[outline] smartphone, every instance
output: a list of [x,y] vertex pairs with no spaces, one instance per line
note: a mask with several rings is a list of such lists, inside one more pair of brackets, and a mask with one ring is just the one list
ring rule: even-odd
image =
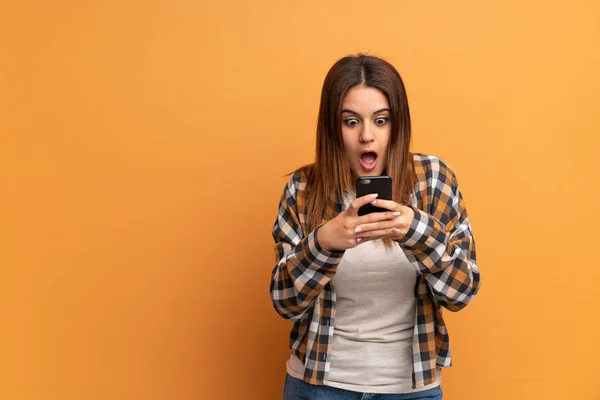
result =
[[[377,199],[392,200],[392,179],[388,176],[366,176],[357,178],[356,186],[357,198],[370,194],[378,194]],[[369,203],[369,204],[362,206],[358,211],[358,215],[360,216],[376,212],[390,211],[389,210],[375,206]]]

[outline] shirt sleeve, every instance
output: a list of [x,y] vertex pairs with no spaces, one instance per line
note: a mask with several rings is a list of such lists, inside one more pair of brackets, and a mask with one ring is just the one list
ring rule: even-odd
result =
[[436,301],[451,311],[457,311],[465,307],[476,295],[480,284],[480,276],[476,261],[475,243],[465,204],[455,175],[439,158],[428,178],[427,196],[429,200],[425,211],[413,207],[415,215],[410,228],[405,237],[397,241],[408,251],[413,261],[424,276]]
[[300,174],[296,173],[290,177],[280,201],[278,215],[274,224],[272,233],[275,242],[276,264],[273,270],[270,287],[271,300],[277,312],[286,319],[294,321],[300,319],[314,304],[317,297],[327,283],[331,280],[344,253],[340,252],[330,252],[322,248],[316,239],[319,226],[304,238],[298,213],[297,200],[301,178]]

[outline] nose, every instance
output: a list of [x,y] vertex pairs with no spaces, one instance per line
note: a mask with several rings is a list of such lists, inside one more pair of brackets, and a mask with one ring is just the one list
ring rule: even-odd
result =
[[368,143],[373,141],[374,140],[374,136],[373,129],[370,123],[365,123],[362,130],[360,134],[360,142],[364,143]]

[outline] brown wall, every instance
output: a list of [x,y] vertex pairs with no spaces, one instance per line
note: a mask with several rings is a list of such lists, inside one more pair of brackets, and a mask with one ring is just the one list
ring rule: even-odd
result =
[[61,0],[52,2],[12,1],[0,6],[0,152],[2,185],[0,231],[0,398],[9,400],[58,399],[281,399],[290,324],[276,316],[267,293],[274,257],[270,231],[287,171],[313,160],[314,134],[320,87],[330,65],[343,55],[363,50],[389,59],[404,76],[414,122],[414,150],[440,156],[456,171],[471,214],[483,282],[480,294],[465,311],[447,315],[454,354],[454,366],[443,374],[445,395],[449,400],[564,399],[596,399],[600,352],[598,328],[598,172],[600,64],[600,4],[594,1],[479,2],[335,1],[73,1]]

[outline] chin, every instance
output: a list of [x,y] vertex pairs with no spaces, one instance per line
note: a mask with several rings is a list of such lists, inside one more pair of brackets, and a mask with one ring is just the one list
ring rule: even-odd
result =
[[368,172],[366,171],[362,171],[360,176],[380,176],[383,174],[384,170],[380,170],[376,169]]
[[364,171],[360,171],[358,174],[353,171],[352,170],[352,175],[354,179],[358,179],[360,177],[366,177],[381,176],[383,172],[383,171],[380,172],[376,171],[372,171],[368,172]]

